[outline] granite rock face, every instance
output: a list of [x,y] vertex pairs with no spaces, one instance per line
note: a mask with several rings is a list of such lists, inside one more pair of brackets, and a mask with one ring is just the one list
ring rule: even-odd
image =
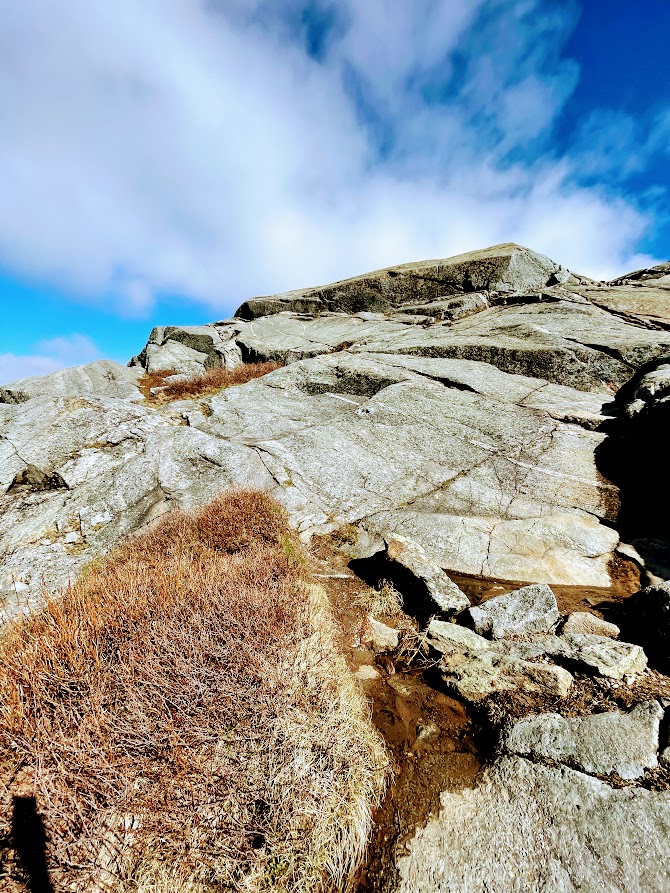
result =
[[94,395],[124,400],[138,401],[143,399],[137,384],[142,374],[142,369],[131,369],[109,360],[98,360],[87,364],[62,370],[43,376],[34,377],[13,382],[10,386],[0,387],[0,403],[22,403],[34,397],[45,396],[54,397]]
[[[645,673],[648,653],[651,667],[667,671],[668,501],[667,425],[670,396],[670,266],[638,271],[611,283],[594,283],[523,247],[501,245],[458,257],[393,267],[337,283],[244,302],[233,319],[200,326],[158,326],[128,368],[104,361],[0,387],[0,606],[3,618],[39,604],[43,588],[56,590],[125,535],[143,529],[174,506],[196,507],[230,486],[254,486],[273,492],[304,539],[350,527],[350,559],[386,562],[428,595],[430,614],[425,637],[444,687],[464,701],[479,703],[500,692],[521,692],[532,704],[567,697],[586,675],[604,689]],[[642,788],[646,772],[663,772],[670,748],[658,701],[650,701],[629,711],[579,717],[544,714],[523,719],[504,734],[498,754],[473,789],[443,791],[440,810],[396,854],[400,880],[393,891],[561,893],[634,890],[668,893],[670,793]],[[621,530],[654,587],[628,599],[620,610],[621,640],[601,621],[573,614],[561,628],[555,596],[546,584],[609,587]],[[267,360],[286,364],[262,378],[203,397],[156,406],[144,397],[155,373],[196,377],[211,369]],[[496,578],[518,588],[473,608],[450,574]],[[365,636],[380,653],[397,648],[399,632],[369,616]],[[376,686],[382,672],[369,665],[358,672]],[[628,782],[621,790],[601,780],[612,772]],[[467,611],[476,631],[444,619],[463,619]]]
[[[670,332],[630,312],[608,310],[601,299],[631,284],[601,285],[571,274],[555,262],[511,244],[445,260],[404,265],[328,286],[264,299],[270,308],[242,306],[236,318],[203,326],[158,326],[128,370],[105,361],[0,389],[0,549],[4,577],[35,590],[42,575],[45,542],[60,549],[56,521],[68,533],[89,495],[70,471],[86,466],[86,481],[98,478],[95,516],[110,518],[105,536],[82,525],[77,546],[49,564],[50,586],[62,581],[121,534],[140,527],[170,505],[194,502],[235,479],[256,481],[273,490],[304,538],[352,524],[359,530],[360,558],[403,538],[422,551],[437,570],[540,583],[609,586],[609,567],[618,543],[619,489],[601,471],[599,456],[607,442],[617,386],[670,352]],[[144,371],[199,375],[208,368],[270,358],[288,364],[265,377],[202,399],[184,400],[159,410],[147,405],[138,386]],[[216,462],[186,460],[179,466],[180,488],[165,487],[152,471],[138,487],[134,469],[164,465],[172,447],[153,452],[156,438],[178,446],[186,456],[206,451],[238,457],[240,474],[217,474]],[[42,413],[39,399],[53,401]],[[144,500],[159,508],[136,508]],[[663,276],[651,274],[658,290]]]
[[504,755],[486,770],[479,784],[473,789],[444,791],[439,814],[427,822],[398,854],[399,881],[392,887],[400,893],[470,893],[520,891],[539,893],[565,893],[642,890],[646,893],[665,893],[670,887],[668,844],[670,837],[670,792],[631,788],[617,789],[590,775],[565,767],[556,768],[532,762],[522,757]]
[[407,264],[387,268],[326,286],[293,291],[273,296],[248,300],[237,310],[237,315],[245,319],[252,319],[286,310],[310,313],[317,313],[328,310],[351,312],[383,310],[412,305],[432,304],[451,294],[488,291],[503,293],[552,285],[561,282],[578,282],[583,281],[546,257],[516,244],[508,243],[446,259]]

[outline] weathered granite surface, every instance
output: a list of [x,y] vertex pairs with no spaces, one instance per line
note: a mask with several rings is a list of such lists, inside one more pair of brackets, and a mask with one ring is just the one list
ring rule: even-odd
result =
[[399,882],[392,888],[400,893],[472,893],[517,891],[521,893],[592,893],[643,890],[647,893],[666,893],[670,886],[668,843],[670,836],[670,793],[634,788],[615,789],[601,780],[566,767],[553,768],[516,756],[503,756],[487,769],[476,788],[442,793],[440,810],[398,854]]
[[[351,525],[347,547],[358,560],[380,557],[399,566],[429,593],[432,618],[426,636],[446,688],[465,701],[480,702],[493,693],[516,691],[563,699],[585,672],[608,685],[646,673],[647,649],[653,666],[663,669],[667,593],[639,600],[653,608],[653,637],[622,610],[621,642],[596,622],[573,617],[561,628],[545,583],[608,587],[621,528],[655,587],[670,577],[667,495],[670,491],[666,441],[670,394],[670,265],[638,271],[611,283],[592,282],[527,249],[505,244],[454,258],[402,265],[326,286],[246,301],[233,319],[202,326],[158,326],[128,368],[104,361],[0,387],[0,606],[4,616],[38,604],[44,587],[55,590],[127,534],[142,529],[173,506],[195,507],[231,485],[268,488],[283,503],[302,538]],[[397,855],[401,891],[560,893],[669,889],[670,794],[635,787],[641,774],[668,760],[667,724],[656,701],[629,712],[567,719],[551,713],[520,722],[473,790],[443,792],[440,809]],[[265,359],[287,364],[262,378],[207,396],[156,407],[147,403],[140,387],[144,372],[197,376],[209,369]],[[488,638],[443,619],[469,607],[449,572],[539,584],[548,602],[495,613],[496,598],[480,608]],[[368,633],[380,652],[397,648],[398,632],[371,618]],[[618,790],[588,773],[605,776],[614,771],[634,785]]]
[[[54,586],[120,536],[177,503],[193,503],[239,478],[269,486],[288,509],[295,525],[305,537],[351,523],[359,526],[361,555],[399,536],[413,542],[442,570],[533,582],[607,586],[618,535],[612,526],[619,509],[618,488],[603,476],[598,462],[617,386],[670,350],[670,333],[628,314],[608,312],[599,299],[629,285],[599,287],[518,246],[498,246],[445,261],[406,265],[319,289],[317,314],[294,313],[295,298],[276,297],[278,314],[196,326],[158,326],[129,370],[106,361],[7,386],[0,391],[0,551],[4,592],[18,582],[34,592],[44,576],[44,549],[50,544],[47,578]],[[185,401],[160,411],[145,405],[137,384],[143,370],[192,375],[210,367],[276,358],[289,364],[266,377],[204,399]],[[209,452],[236,457],[238,469],[217,476],[217,462],[190,460],[180,463],[181,488],[163,487],[154,470],[174,448],[182,455],[200,455],[205,443]],[[68,532],[93,498],[96,517],[111,519],[92,532],[82,523],[77,548],[62,549],[60,528]],[[95,493],[72,481],[72,470],[86,466],[86,481],[96,479]],[[449,303],[454,313],[435,316],[428,304]],[[373,313],[367,301],[372,291],[385,298]],[[643,381],[637,389],[647,395],[653,387]]]

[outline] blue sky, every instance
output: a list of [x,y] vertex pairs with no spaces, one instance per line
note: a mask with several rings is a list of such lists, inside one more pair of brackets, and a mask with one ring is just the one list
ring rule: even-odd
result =
[[325,282],[388,264],[448,255],[502,241],[520,241],[587,275],[605,278],[670,257],[670,67],[661,46],[670,29],[668,0],[370,0],[117,0],[112,4],[93,4],[88,0],[0,0],[0,383],[104,356],[124,361],[141,348],[153,324],[198,323],[227,317],[246,297]]

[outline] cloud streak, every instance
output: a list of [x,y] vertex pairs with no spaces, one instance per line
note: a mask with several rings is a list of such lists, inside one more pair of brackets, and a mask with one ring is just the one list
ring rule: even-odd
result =
[[69,336],[43,340],[36,343],[33,354],[21,355],[10,353],[0,354],[0,385],[10,383],[24,378],[48,374],[73,365],[92,361],[101,357],[101,353],[91,339],[84,335],[74,333]]
[[0,103],[4,134],[0,152],[0,266],[113,304],[120,314],[143,316],[160,294],[178,294],[210,305],[213,313],[227,313],[246,297],[331,280],[379,266],[432,256],[439,257],[502,241],[521,241],[583,272],[604,277],[645,262],[634,249],[652,218],[624,196],[601,188],[579,176],[582,161],[592,176],[619,144],[604,137],[595,146],[586,120],[571,152],[557,157],[552,147],[552,130],[578,78],[577,67],[558,52],[575,21],[575,8],[537,0],[383,0],[328,2],[117,0],[112,4],[1,0]]

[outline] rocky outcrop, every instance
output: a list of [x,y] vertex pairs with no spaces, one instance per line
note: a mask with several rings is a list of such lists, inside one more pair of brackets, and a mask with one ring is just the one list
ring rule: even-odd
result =
[[335,310],[350,313],[393,309],[405,305],[415,307],[442,301],[445,296],[465,292],[512,292],[563,283],[576,283],[585,281],[544,256],[515,244],[507,243],[441,260],[405,264],[380,270],[326,286],[293,291],[269,297],[251,299],[242,304],[236,314],[244,319],[252,319],[287,310],[303,313],[316,313]]
[[87,364],[58,371],[48,375],[19,380],[6,387],[0,387],[0,403],[12,404],[25,402],[34,397],[44,396],[53,397],[93,395],[123,400],[142,400],[138,385],[143,369],[129,368],[108,360],[99,360]]
[[[643,705],[594,715],[560,715],[566,702],[588,704],[588,687],[649,686],[655,677],[646,667],[667,671],[667,518],[666,431],[669,395],[670,293],[665,265],[608,283],[593,283],[526,249],[504,245],[445,260],[403,265],[327,286],[247,301],[234,319],[203,326],[158,326],[129,368],[103,361],[0,388],[0,598],[4,614],[36,605],[45,589],[55,590],[125,535],[144,528],[173,506],[196,507],[229,486],[254,486],[274,492],[302,537],[340,532],[352,567],[395,582],[425,633],[415,637],[441,687],[484,714],[492,701],[514,695],[540,707],[503,731],[495,758],[474,789],[443,791],[440,809],[398,855],[399,890],[449,891],[667,890],[668,792],[643,789],[651,772],[664,773],[670,747],[659,694],[636,695]],[[620,572],[621,555],[631,555],[656,586],[628,599],[615,619],[620,629],[581,610],[561,619],[551,584],[609,588]],[[160,406],[144,396],[157,378],[202,376],[205,370],[269,359],[286,365],[246,384]],[[360,638],[378,654],[378,667],[362,666],[358,675],[374,686],[406,633],[369,615]],[[494,578],[510,591],[472,606],[458,574]],[[557,713],[539,713],[548,700]]]
[[149,373],[171,371],[191,376],[200,374],[207,368],[223,367],[229,369],[235,368],[242,363],[242,354],[240,346],[235,339],[239,330],[235,324],[217,323],[211,325],[178,327],[174,326],[158,326],[152,330],[147,344],[141,354],[131,360],[131,365],[143,368]]
[[[357,555],[364,559],[398,538],[413,542],[439,570],[542,583],[606,586],[619,536],[613,526],[619,510],[618,489],[600,471],[617,386],[670,351],[670,332],[654,329],[629,315],[609,312],[587,296],[594,291],[601,297],[625,286],[600,286],[569,274],[554,262],[514,245],[497,247],[447,260],[399,267],[320,289],[317,306],[250,319],[237,318],[204,326],[158,326],[129,370],[105,361],[5,387],[0,396],[0,483],[1,487],[0,546],[5,587],[40,589],[46,553],[50,584],[60,583],[119,535],[144,524],[169,505],[196,500],[236,479],[272,487],[304,538],[352,524],[358,529]],[[196,376],[208,368],[267,358],[288,364],[264,378],[208,397],[171,404],[163,412],[145,405],[138,384],[144,371]],[[232,456],[240,471],[218,475],[219,459],[167,460],[173,450],[183,456]],[[383,312],[355,311],[371,291],[384,296]],[[68,486],[38,489],[24,486],[38,474],[47,481],[62,478]],[[87,516],[90,499],[95,503],[96,530],[75,519]],[[178,468],[179,488],[165,481],[164,467]],[[80,538],[63,553],[60,530]]]

